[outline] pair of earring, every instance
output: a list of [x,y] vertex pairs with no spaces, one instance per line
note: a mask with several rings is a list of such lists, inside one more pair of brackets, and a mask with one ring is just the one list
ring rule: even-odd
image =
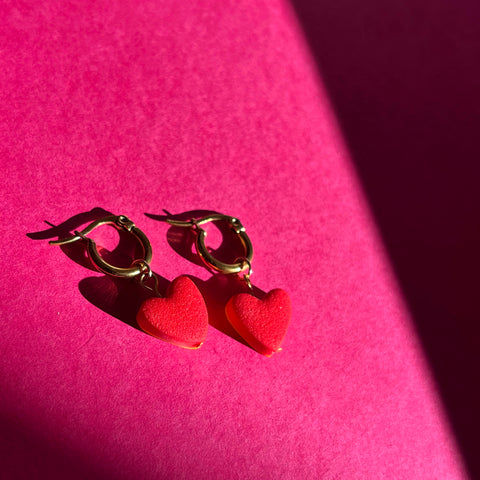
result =
[[[158,292],[158,279],[150,266],[152,258],[152,247],[147,237],[130,219],[123,215],[117,216],[112,215],[98,219],[81,231],[75,231],[72,237],[49,242],[54,245],[63,245],[81,241],[86,242],[87,254],[95,268],[102,273],[116,277],[137,279],[141,286],[152,292],[154,296],[144,301],[136,316],[137,323],[147,333],[162,340],[184,348],[193,349],[199,348],[205,341],[208,328],[208,312],[202,295],[191,279],[186,276],[181,276],[172,281],[164,297]],[[241,274],[251,293],[240,293],[232,295],[225,307],[226,317],[237,332],[254,350],[268,357],[279,351],[290,321],[291,307],[288,294],[282,289],[271,290],[262,298],[255,297],[251,281],[253,250],[252,244],[242,224],[237,218],[219,214],[214,214],[202,218],[183,221],[167,219],[168,223],[174,226],[191,228],[195,234],[196,251],[207,267],[214,271],[226,274]],[[112,225],[117,229],[132,234],[139,242],[142,248],[142,258],[135,259],[129,268],[118,267],[110,264],[99,254],[95,241],[86,235],[102,225]],[[243,244],[244,256],[229,264],[216,259],[205,246],[206,231],[200,227],[208,222],[226,221]]]

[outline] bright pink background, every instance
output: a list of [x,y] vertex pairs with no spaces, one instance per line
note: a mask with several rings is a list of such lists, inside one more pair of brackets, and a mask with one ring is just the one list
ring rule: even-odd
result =
[[[3,175],[2,250],[0,405],[2,471],[7,478],[87,478],[350,479],[355,478],[428,479],[467,478],[461,456],[425,354],[354,167],[336,115],[316,61],[318,45],[311,50],[291,4],[280,0],[271,2],[58,2],[3,2],[0,10],[3,26],[0,35],[0,144]],[[132,291],[129,282],[111,281],[79,264],[39,235],[27,235],[47,229],[44,219],[56,225],[96,207],[128,216],[149,236],[155,250],[152,266],[164,282],[186,273],[207,284],[212,274],[175,252],[167,225],[144,215],[207,209],[240,217],[255,247],[253,282],[264,291],[280,286],[291,293],[293,320],[281,353],[267,360],[213,325],[201,350],[191,352],[160,342],[132,327],[134,311],[123,310]],[[98,232],[106,247],[114,249],[117,236]],[[362,110],[368,123],[370,103],[366,100]],[[399,18],[414,18],[415,12],[403,11]],[[348,87],[350,75],[335,80]],[[212,244],[222,240],[212,232]]]

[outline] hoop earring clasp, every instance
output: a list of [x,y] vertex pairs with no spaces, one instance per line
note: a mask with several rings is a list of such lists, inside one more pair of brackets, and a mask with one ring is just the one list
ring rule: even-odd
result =
[[[152,247],[146,235],[127,217],[123,215],[117,216],[112,215],[97,220],[81,231],[74,231],[74,235],[67,238],[48,242],[52,245],[63,245],[73,243],[80,240],[85,240],[87,243],[86,249],[89,257],[96,269],[103,273],[117,277],[130,278],[141,276],[145,276],[145,269],[150,263],[152,259]],[[132,233],[141,244],[143,251],[143,258],[135,260],[130,268],[123,268],[114,266],[105,261],[99,254],[95,241],[85,236],[98,227],[104,225],[112,225],[118,230],[123,230]]]
[[[251,274],[251,264],[253,256],[253,247],[244,227],[238,218],[220,214],[213,214],[197,219],[192,219],[188,221],[183,221],[167,219],[166,221],[173,226],[193,228],[196,233],[196,249],[203,262],[210,268],[216,271],[224,273],[238,273],[248,269]],[[244,255],[236,262],[231,264],[222,262],[214,257],[209,251],[205,244],[205,239],[208,233],[203,229],[199,225],[217,221],[225,221],[229,223],[232,229],[238,236],[245,251]]]

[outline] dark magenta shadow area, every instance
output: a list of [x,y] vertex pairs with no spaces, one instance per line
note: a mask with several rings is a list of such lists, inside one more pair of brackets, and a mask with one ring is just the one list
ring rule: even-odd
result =
[[41,431],[40,422],[35,419],[35,412],[32,410],[32,418],[28,420],[24,418],[14,418],[11,413],[0,411],[0,447],[2,454],[1,479],[25,479],[29,478],[44,479],[66,478],[70,480],[99,479],[111,478],[106,467],[98,462],[93,462],[83,452],[79,451],[70,443],[58,441],[58,432],[48,431],[48,427]]
[[480,478],[480,459],[478,447],[480,391],[478,377],[480,362],[480,165],[480,1],[420,0],[367,1],[341,0],[331,1],[291,0],[317,63],[355,164],[413,316],[464,458],[473,478]]

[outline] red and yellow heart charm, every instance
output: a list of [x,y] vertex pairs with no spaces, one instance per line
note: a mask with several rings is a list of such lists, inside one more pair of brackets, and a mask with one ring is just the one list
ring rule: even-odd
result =
[[145,332],[159,339],[184,348],[191,349],[199,348],[205,341],[208,328],[208,315],[205,303],[202,295],[191,279],[185,276],[181,276],[172,281],[164,298],[153,297],[146,300],[141,306],[136,318],[139,325]]
[[263,299],[259,299],[250,294],[242,293],[234,295],[228,302],[226,308],[226,314],[229,321],[242,338],[253,348],[258,352],[269,357],[274,353],[279,351],[289,325],[291,316],[291,304],[289,296],[283,289],[275,289],[267,293]]

